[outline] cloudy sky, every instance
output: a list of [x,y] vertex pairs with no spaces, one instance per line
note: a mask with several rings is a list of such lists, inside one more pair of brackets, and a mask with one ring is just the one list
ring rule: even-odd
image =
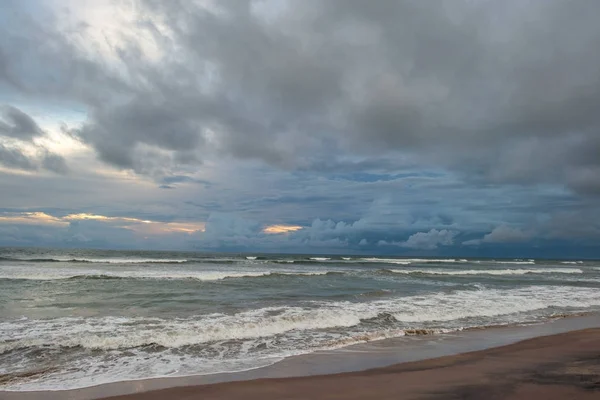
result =
[[444,1],[280,0],[169,0],[3,0],[0,12],[0,245],[273,252],[348,253],[536,257],[600,257],[600,51],[600,2],[593,0],[460,0]]

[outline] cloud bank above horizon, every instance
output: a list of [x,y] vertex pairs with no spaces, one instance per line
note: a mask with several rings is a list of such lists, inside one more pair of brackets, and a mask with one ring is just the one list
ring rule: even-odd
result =
[[483,1],[320,1],[100,0],[7,0],[0,11],[0,245],[260,251],[413,254],[600,256],[600,71],[600,55],[590,50],[600,45],[599,3],[585,0]]

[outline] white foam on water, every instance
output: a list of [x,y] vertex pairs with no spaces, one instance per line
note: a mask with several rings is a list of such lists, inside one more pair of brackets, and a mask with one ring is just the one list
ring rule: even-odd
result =
[[600,296],[596,288],[579,288],[556,286],[533,286],[520,289],[501,290],[497,289],[466,290],[449,293],[439,293],[365,302],[312,302],[307,307],[291,306],[261,308],[231,315],[217,313],[190,318],[169,319],[133,317],[58,318],[46,320],[34,320],[24,319],[0,322],[0,353],[16,348],[34,346],[80,346],[84,348],[105,350],[137,347],[150,344],[156,344],[169,348],[223,340],[243,339],[272,336],[291,331],[301,331],[339,327],[349,327],[359,324],[361,319],[372,318],[382,313],[390,313],[403,322],[450,321],[470,317],[486,317],[519,313],[553,307],[587,307],[600,305]]
[[331,271],[281,268],[258,269],[254,268],[236,269],[195,269],[191,268],[177,269],[172,267],[154,268],[141,267],[137,268],[107,268],[70,266],[66,267],[58,267],[51,265],[37,266],[1,265],[0,270],[0,279],[43,280],[58,280],[78,278],[100,278],[104,277],[111,278],[154,279],[170,279],[174,280],[181,279],[194,279],[202,281],[215,281],[230,278],[246,278],[266,276],[275,274],[309,276],[324,275]]
[[47,259],[23,258],[15,258],[14,261],[31,262],[44,261],[67,262],[95,263],[116,264],[170,264],[185,263],[189,261],[186,259],[177,259],[143,258],[92,258],[70,257],[52,257]]
[[531,265],[535,264],[535,260],[519,261],[502,261],[492,260],[491,263],[500,264],[506,264],[525,265]]
[[406,265],[420,263],[464,263],[469,261],[465,259],[424,259],[420,258],[408,259],[400,259],[380,258],[372,257],[370,258],[361,258],[360,260],[368,262],[386,263],[393,264],[397,264]]
[[409,260],[395,259],[373,258],[362,258],[359,260],[366,262],[383,263],[396,264],[407,265],[412,263]]
[[111,358],[105,354],[72,360],[69,365],[69,371],[55,371],[32,379],[10,382],[5,385],[0,385],[0,390],[15,391],[52,391],[74,389],[128,380],[139,380],[151,377],[156,378],[240,372],[269,366],[287,357],[303,353],[299,352],[284,353],[281,357],[251,357],[231,359],[211,359],[186,354],[150,353],[133,349],[126,354],[121,354],[117,357]]
[[326,261],[331,260],[331,258],[323,257],[310,257],[310,260],[319,261]]
[[433,275],[514,275],[537,274],[580,274],[584,272],[580,269],[572,268],[537,268],[535,269],[494,269],[454,270],[439,270],[415,269],[407,270],[409,269],[400,270],[394,269],[389,271],[400,274],[419,274],[417,273]]
[[561,261],[561,264],[583,264],[583,261]]
[[459,263],[468,262],[468,260],[464,259],[422,259],[416,258],[418,259],[406,259],[409,261],[415,263]]

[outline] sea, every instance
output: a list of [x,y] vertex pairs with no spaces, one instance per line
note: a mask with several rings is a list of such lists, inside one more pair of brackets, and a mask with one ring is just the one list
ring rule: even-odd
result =
[[600,261],[577,260],[425,258],[264,254],[218,254],[173,252],[34,249],[0,248],[0,390],[49,390],[70,389],[118,381],[158,377],[237,372],[271,365],[291,356],[339,348],[362,342],[416,335],[442,335],[469,329],[506,325],[537,324],[560,317],[600,311]]

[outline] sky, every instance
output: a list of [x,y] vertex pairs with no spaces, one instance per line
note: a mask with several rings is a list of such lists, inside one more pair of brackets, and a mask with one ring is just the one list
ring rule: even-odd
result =
[[593,0],[460,0],[444,1],[280,0],[170,0],[3,0],[0,10],[0,246],[23,246],[216,251],[573,258],[600,257],[600,51],[600,2]]

